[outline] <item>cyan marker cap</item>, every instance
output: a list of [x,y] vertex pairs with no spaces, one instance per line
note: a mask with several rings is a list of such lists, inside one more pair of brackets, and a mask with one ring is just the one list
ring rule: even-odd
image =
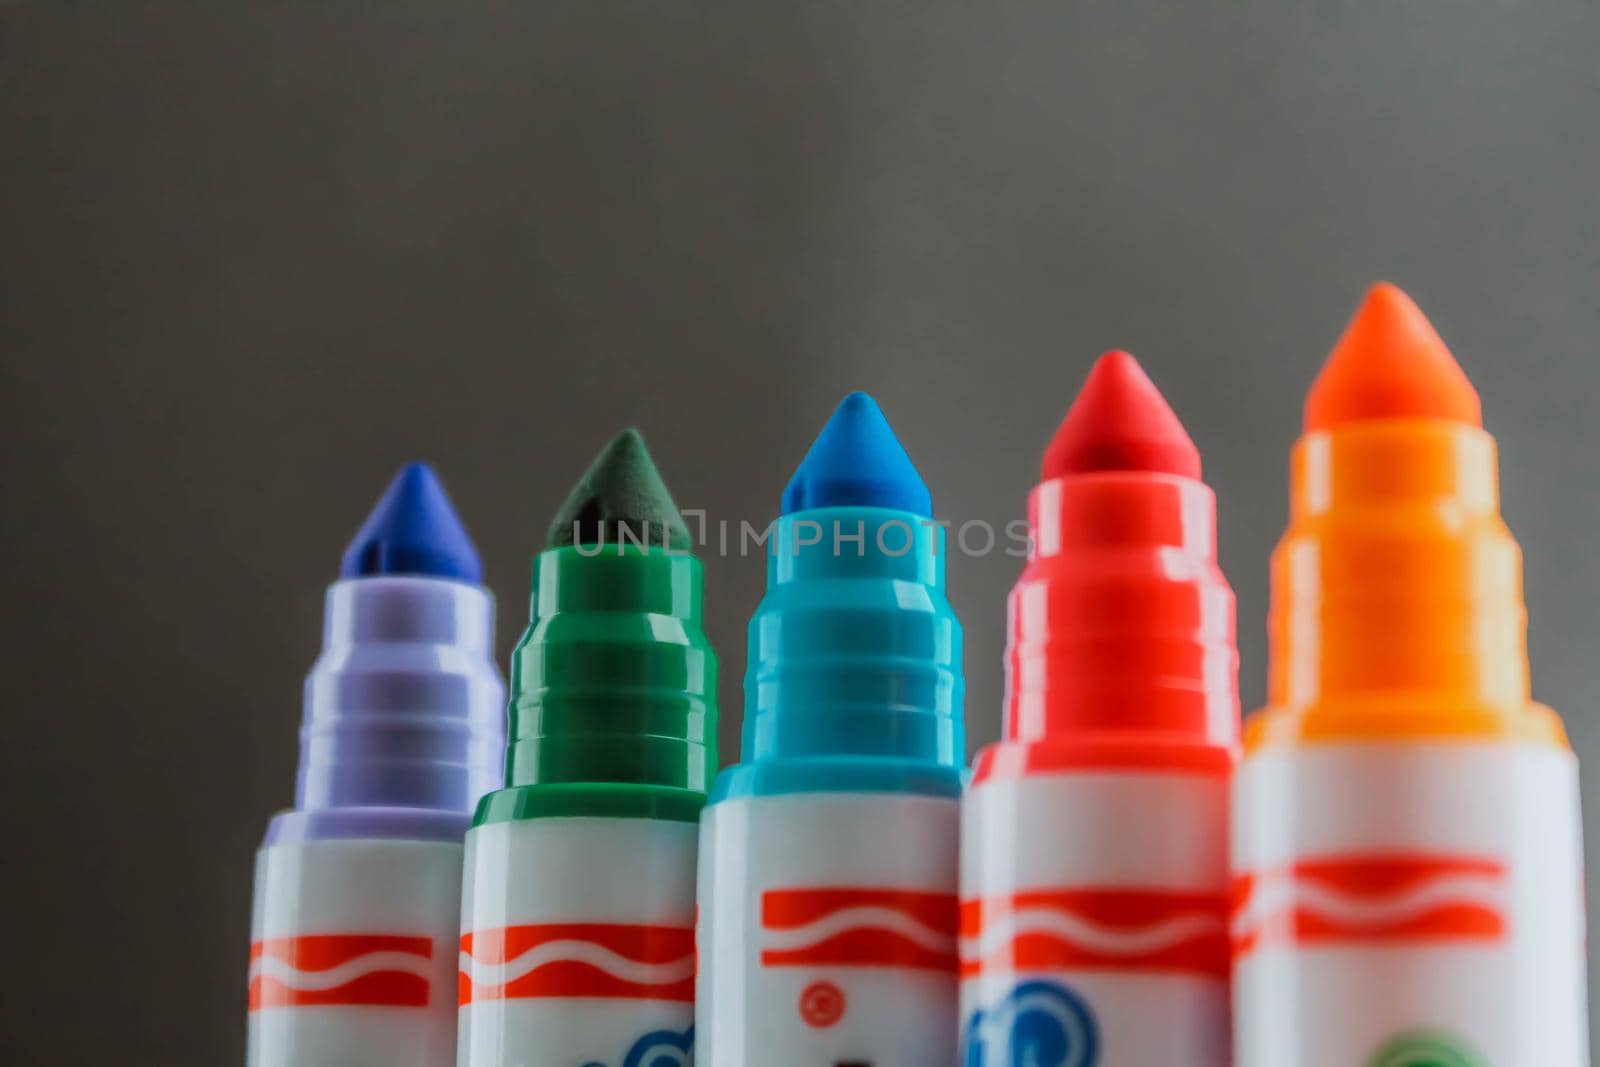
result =
[[771,531],[766,593],[750,622],[741,762],[717,777],[712,803],[743,796],[809,792],[897,792],[954,797],[960,790],[965,749],[962,722],[961,628],[944,592],[944,531],[932,521],[930,494],[875,403],[863,393],[848,396],[821,432],[784,494],[784,513]]

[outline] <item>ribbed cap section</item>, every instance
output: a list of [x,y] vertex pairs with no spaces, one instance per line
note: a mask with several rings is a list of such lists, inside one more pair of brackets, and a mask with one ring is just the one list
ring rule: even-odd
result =
[[296,807],[302,811],[357,808],[421,809],[470,814],[481,795],[496,786],[504,743],[504,688],[493,662],[493,600],[483,587],[440,578],[382,576],[338,581],[327,593],[322,653],[306,680]]
[[1421,311],[1398,288],[1375,286],[1327,360],[1306,401],[1307,429],[1291,456],[1290,522],[1273,555],[1267,712],[1252,718],[1247,742],[1378,739],[1519,737],[1564,745],[1559,719],[1531,700],[1520,550],[1501,517],[1495,441],[1481,428],[1478,395]]
[[631,783],[705,791],[715,770],[715,696],[718,662],[702,628],[702,571],[696,558],[656,548],[610,546],[588,557],[575,547],[546,550],[536,559],[530,625],[512,657],[511,737],[507,757],[507,785]]
[[829,507],[782,517],[773,531],[768,568],[768,590],[750,624],[743,750],[744,762],[805,758],[861,758],[955,767],[963,763],[961,629],[945,595],[942,532],[909,512]]

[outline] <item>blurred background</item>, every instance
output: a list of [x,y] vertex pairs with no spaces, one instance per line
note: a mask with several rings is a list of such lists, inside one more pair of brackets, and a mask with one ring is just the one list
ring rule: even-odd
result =
[[[1395,280],[1423,304],[1478,386],[1502,452],[1506,515],[1525,546],[1536,694],[1563,711],[1581,754],[1600,767],[1593,661],[1600,568],[1594,418],[1600,371],[1600,12],[1593,3],[1050,3],[388,3],[0,4],[0,551],[8,689],[0,783],[6,826],[5,1062],[209,1066],[241,1062],[251,857],[269,814],[291,800],[301,680],[319,648],[321,599],[345,544],[399,463],[431,458],[473,531],[500,602],[501,662],[524,621],[529,560],[556,505],[604,439],[628,422],[643,428],[681,506],[760,526],[775,513],[782,485],[842,393],[874,392],[929,483],[945,519],[1021,518],[1042,449],[1094,357],[1113,345],[1136,352],[1188,424],[1219,496],[1223,565],[1238,592],[1245,706],[1263,696],[1266,557],[1284,522],[1287,456],[1304,391],[1369,280]],[[968,731],[974,746],[997,735],[1004,600],[1016,559],[953,557],[950,593],[967,626]],[[763,588],[761,559],[707,556],[711,633],[724,658],[722,756],[735,757],[746,618]],[[1600,812],[1590,791],[1590,853],[1600,855]]]

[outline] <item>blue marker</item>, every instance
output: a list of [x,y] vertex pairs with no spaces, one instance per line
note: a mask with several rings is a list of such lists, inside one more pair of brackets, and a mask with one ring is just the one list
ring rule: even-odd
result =
[[783,513],[769,539],[768,590],[750,625],[742,762],[719,775],[702,821],[699,878],[697,1060],[705,1067],[920,1067],[956,1062],[958,809],[963,764],[961,629],[945,596],[943,531],[933,522],[930,494],[873,399],[857,392],[844,400],[807,455],[783,495]]
[[295,805],[272,819],[257,859],[249,986],[248,1062],[253,1067],[439,1067],[455,1058],[458,939],[463,839],[478,799],[497,783],[504,747],[504,687],[493,661],[493,605],[473,546],[431,469],[416,463],[401,471],[344,555],[340,579],[327,592],[322,653],[306,681]]

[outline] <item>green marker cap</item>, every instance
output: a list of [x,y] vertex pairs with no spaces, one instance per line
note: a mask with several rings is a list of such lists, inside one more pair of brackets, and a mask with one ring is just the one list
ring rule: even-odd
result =
[[702,566],[690,553],[687,529],[638,432],[630,429],[615,438],[591,465],[551,524],[547,548],[535,558],[529,626],[512,655],[506,788],[483,798],[475,823],[554,816],[612,816],[695,821],[715,771],[717,659],[702,628]]

